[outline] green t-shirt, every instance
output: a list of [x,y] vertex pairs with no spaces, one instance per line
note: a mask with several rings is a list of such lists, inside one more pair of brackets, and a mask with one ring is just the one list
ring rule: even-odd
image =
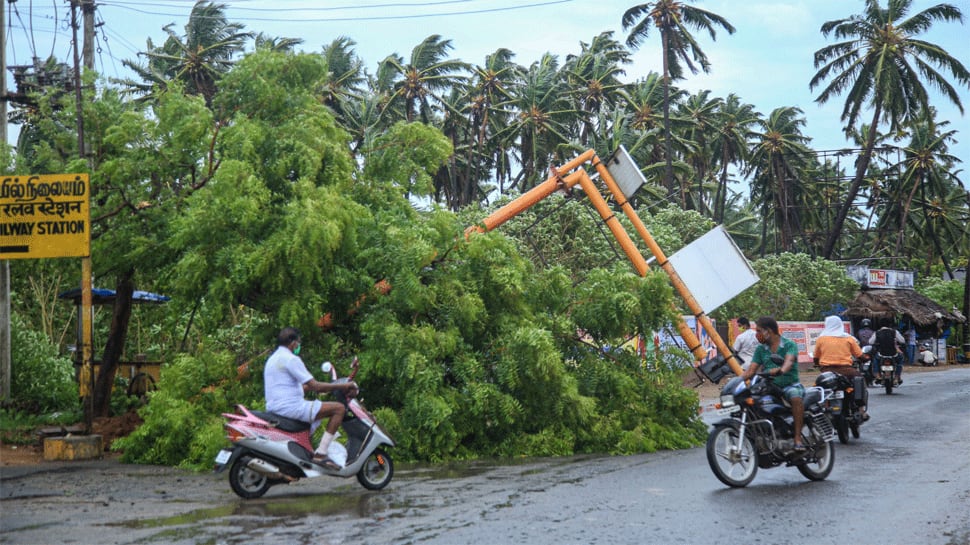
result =
[[[788,372],[771,378],[778,387],[785,387],[799,382],[798,361],[798,348],[796,342],[781,336],[777,351],[776,353],[784,359],[789,354],[795,358],[791,369]],[[772,369],[782,367],[771,361],[771,351],[767,344],[760,344],[756,349],[752,358],[752,362],[760,365],[762,371],[766,372]]]

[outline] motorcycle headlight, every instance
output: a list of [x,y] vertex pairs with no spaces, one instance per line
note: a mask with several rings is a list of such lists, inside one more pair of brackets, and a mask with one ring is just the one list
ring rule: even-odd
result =
[[733,407],[736,404],[733,396],[727,395],[722,395],[720,398],[720,406],[723,408]]

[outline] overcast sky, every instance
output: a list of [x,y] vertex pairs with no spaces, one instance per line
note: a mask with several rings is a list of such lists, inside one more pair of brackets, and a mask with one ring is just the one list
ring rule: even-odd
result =
[[[621,42],[627,37],[620,24],[623,12],[638,2],[621,0],[223,0],[229,20],[243,23],[249,31],[304,39],[301,50],[317,51],[340,35],[352,38],[370,73],[387,54],[396,53],[408,58],[413,47],[433,33],[453,41],[453,58],[481,65],[487,55],[504,46],[515,53],[518,64],[529,65],[547,51],[563,59],[602,32],[611,30]],[[712,64],[712,73],[692,76],[676,84],[693,93],[706,89],[719,98],[734,93],[765,115],[779,106],[798,106],[807,118],[805,133],[813,138],[812,147],[818,150],[846,148],[840,118],[844,97],[821,107],[813,101],[819,91],[809,91],[808,83],[815,72],[813,52],[835,41],[822,36],[819,30],[823,22],[861,13],[863,0],[698,0],[691,3],[725,17],[737,29],[733,36],[719,30],[715,42],[704,32],[694,33]],[[96,69],[110,77],[127,76],[120,60],[134,59],[149,37],[158,45],[167,37],[162,27],[173,22],[176,33],[181,34],[195,0],[97,0],[98,46]],[[68,1],[62,0],[20,0],[7,9],[7,64],[29,64],[32,56],[71,59]],[[963,11],[965,22],[938,24],[918,38],[940,44],[970,69],[970,0],[949,0]],[[941,120],[949,120],[960,141],[951,151],[963,161],[965,184],[970,156],[970,117],[936,96]],[[626,80],[631,82],[661,68],[659,35],[652,32],[627,68]],[[928,0],[914,0],[910,15],[940,2]],[[964,107],[970,111],[970,92],[965,87],[959,91]]]

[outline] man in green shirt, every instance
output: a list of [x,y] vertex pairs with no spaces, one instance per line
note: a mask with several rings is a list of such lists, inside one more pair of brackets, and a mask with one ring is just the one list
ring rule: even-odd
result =
[[[798,348],[795,342],[780,335],[777,322],[772,316],[760,317],[756,322],[756,334],[760,344],[752,357],[752,364],[742,376],[747,380],[762,371],[769,374],[773,383],[782,389],[786,398],[791,405],[794,423],[794,450],[803,452],[805,448],[802,442],[802,431],[804,415],[804,402],[805,389],[799,382],[798,363],[797,365]],[[771,360],[773,353],[783,357],[783,362],[780,366]]]

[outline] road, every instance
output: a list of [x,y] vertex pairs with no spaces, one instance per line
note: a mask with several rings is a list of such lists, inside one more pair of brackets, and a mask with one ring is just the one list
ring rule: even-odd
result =
[[734,490],[721,485],[708,468],[703,448],[620,457],[576,457],[495,463],[475,462],[437,466],[399,465],[393,482],[382,492],[367,492],[353,480],[311,480],[272,489],[263,499],[244,501],[231,494],[225,475],[196,474],[175,469],[95,461],[3,468],[0,484],[0,543],[112,543],[239,544],[243,543],[400,544],[721,543],[741,540],[756,544],[870,544],[969,545],[970,536],[970,367],[956,367],[942,371],[911,375],[892,396],[873,389],[870,398],[873,419],[862,427],[862,436],[848,445],[837,444],[835,468],[827,481],[810,483],[793,468],[762,469],[748,488]]

